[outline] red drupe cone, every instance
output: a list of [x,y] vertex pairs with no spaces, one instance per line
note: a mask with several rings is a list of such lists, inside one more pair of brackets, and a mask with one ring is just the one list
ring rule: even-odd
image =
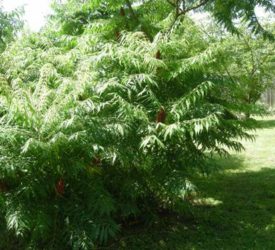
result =
[[166,118],[166,114],[164,109],[165,108],[161,107],[157,115],[156,122],[159,123],[164,123]]
[[63,179],[61,177],[56,184],[56,191],[59,195],[63,195],[65,192],[65,183]]

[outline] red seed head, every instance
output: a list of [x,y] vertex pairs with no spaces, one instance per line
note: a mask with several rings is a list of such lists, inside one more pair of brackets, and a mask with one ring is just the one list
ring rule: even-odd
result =
[[63,195],[65,192],[65,183],[63,179],[61,177],[56,184],[56,192],[61,195]]
[[8,189],[6,183],[5,185],[4,181],[0,181],[0,193],[8,192],[7,191]]
[[156,120],[157,123],[164,123],[166,118],[166,114],[164,109],[162,106],[158,112]]
[[160,60],[161,58],[161,52],[158,50],[155,56],[156,58],[156,59]]
[[120,16],[125,16],[125,11],[123,7],[121,7],[120,10]]
[[116,36],[116,40],[119,40],[121,36],[121,33],[118,31],[116,31],[115,36]]
[[98,166],[101,165],[101,158],[99,156],[95,156],[92,161],[92,165]]

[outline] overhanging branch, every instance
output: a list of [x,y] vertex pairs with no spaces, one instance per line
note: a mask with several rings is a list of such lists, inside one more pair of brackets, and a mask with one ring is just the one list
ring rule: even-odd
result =
[[179,14],[179,15],[183,15],[191,11],[199,8],[208,3],[210,0],[205,0],[203,1],[202,1],[198,4],[189,8],[185,9],[182,10]]

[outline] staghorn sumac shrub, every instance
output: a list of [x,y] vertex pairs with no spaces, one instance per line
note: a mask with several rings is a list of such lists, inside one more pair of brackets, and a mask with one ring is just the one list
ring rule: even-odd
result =
[[145,221],[155,217],[162,208],[181,211],[188,193],[193,187],[190,181],[193,173],[206,170],[204,161],[208,154],[225,153],[227,149],[241,150],[242,146],[237,139],[242,138],[249,139],[253,137],[246,131],[252,128],[251,121],[240,119],[243,109],[231,105],[231,89],[235,86],[227,75],[220,72],[223,52],[222,43],[209,41],[191,19],[184,17],[173,21],[174,7],[165,1],[145,1],[132,7],[129,1],[111,1],[72,1],[55,6],[55,13],[44,30],[37,34],[24,35],[1,55],[1,71],[10,83],[0,86],[0,223],[0,229],[8,240],[0,241],[0,248],[4,249],[14,241],[18,249],[92,249],[116,236],[124,222],[135,217]]

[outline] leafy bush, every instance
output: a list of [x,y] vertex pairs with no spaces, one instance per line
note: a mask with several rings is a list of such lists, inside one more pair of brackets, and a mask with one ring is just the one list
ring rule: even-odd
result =
[[[3,248],[10,244],[10,237],[17,237],[17,249],[90,249],[99,243],[105,243],[118,232],[122,224],[135,217],[150,221],[161,208],[179,211],[186,205],[185,199],[192,186],[189,180],[194,172],[207,171],[204,162],[208,154],[224,154],[228,148],[241,151],[242,147],[237,138],[253,138],[246,130],[252,128],[251,121],[239,119],[242,109],[231,105],[230,94],[235,84],[228,84],[228,76],[219,73],[223,50],[219,43],[211,44],[189,18],[179,19],[171,26],[173,8],[165,1],[146,3],[137,7],[142,18],[136,16],[130,6],[126,9],[121,9],[121,1],[115,1],[113,6],[92,5],[86,10],[87,4],[80,5],[84,10],[97,13],[95,18],[83,23],[81,32],[69,31],[69,26],[64,30],[65,19],[61,22],[58,15],[52,18],[51,27],[38,34],[28,35],[10,46],[2,56],[2,71],[6,80],[1,86],[0,107],[0,203],[2,214],[0,219],[6,223],[2,231],[9,234],[6,242],[1,242]],[[154,16],[149,12],[154,6],[162,10]],[[77,8],[72,1],[68,1],[72,9]],[[143,25],[142,21],[147,20],[151,25]],[[57,12],[67,8],[58,6]]]

